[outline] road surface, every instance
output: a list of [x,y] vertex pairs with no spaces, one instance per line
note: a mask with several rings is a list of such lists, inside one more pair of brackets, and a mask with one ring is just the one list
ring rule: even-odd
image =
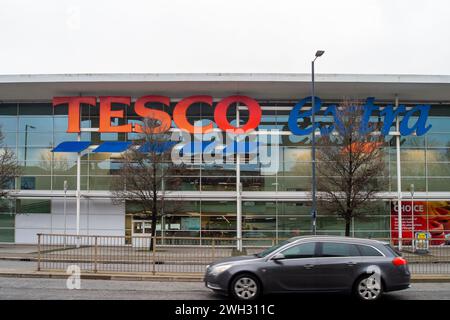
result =
[[[203,283],[199,282],[169,282],[147,281],[125,281],[103,280],[81,280],[81,289],[67,289],[66,280],[62,279],[28,278],[14,278],[0,277],[0,299],[61,299],[65,300],[82,299],[94,299],[149,300],[197,300],[224,299],[224,297],[214,294],[209,290],[204,287]],[[442,300],[440,299],[450,300],[450,283],[413,283],[412,288],[402,291],[387,293],[383,299],[392,300]]]

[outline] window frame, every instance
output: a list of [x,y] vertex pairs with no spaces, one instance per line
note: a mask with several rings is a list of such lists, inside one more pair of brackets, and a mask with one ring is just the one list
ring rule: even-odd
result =
[[[316,258],[317,256],[317,251],[318,245],[317,247],[318,242],[310,241],[312,242],[298,243],[296,244],[287,248],[284,248],[282,251],[278,252],[284,255],[283,261],[284,260],[288,260],[303,259],[307,259]],[[296,257],[290,258],[282,253],[284,252],[291,249],[295,247],[311,244],[312,243],[313,245],[313,252],[312,256],[302,257]]]
[[[385,257],[385,256],[380,250],[373,246],[365,244],[356,244],[357,248],[361,255],[361,257]],[[361,250],[360,247],[367,247],[373,249],[377,252],[380,254],[375,256],[371,255],[363,255]]]
[[[372,256],[363,256],[361,252],[358,247],[360,245],[367,246],[372,248],[379,252],[382,256],[375,256],[378,257],[386,257],[386,255],[381,251],[374,246],[369,244],[361,244],[353,242],[336,241],[332,241],[320,240],[322,241],[318,241],[318,245],[316,248],[316,254],[317,254],[316,258],[328,258],[326,259],[334,258],[338,258],[359,257],[374,257]],[[352,245],[356,246],[356,250],[360,253],[358,254],[360,255],[354,256],[353,255],[347,256],[329,257],[321,256],[323,247],[322,244],[324,243],[335,243]]]
[[315,240],[309,240],[311,241],[297,242],[289,243],[279,248],[273,252],[268,256],[266,261],[273,260],[273,256],[274,257],[278,254],[295,246],[302,245],[310,243],[314,243],[315,246],[314,251],[314,256],[312,257],[306,258],[302,258],[282,259],[285,260],[306,259],[317,258],[318,246],[319,241]]

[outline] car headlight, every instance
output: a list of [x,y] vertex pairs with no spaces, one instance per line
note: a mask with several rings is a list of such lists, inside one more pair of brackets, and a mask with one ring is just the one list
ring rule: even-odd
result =
[[212,275],[217,275],[225,271],[231,267],[233,265],[231,264],[226,264],[224,265],[220,265],[212,267],[211,271],[210,271]]

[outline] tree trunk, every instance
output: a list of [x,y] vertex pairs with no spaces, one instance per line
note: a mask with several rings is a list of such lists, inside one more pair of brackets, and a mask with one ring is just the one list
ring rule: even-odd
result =
[[157,169],[156,165],[153,165],[152,170],[153,175],[152,196],[152,211],[151,230],[151,234],[150,251],[152,251],[156,241],[155,240],[156,231],[157,211],[158,203],[157,205],[158,198],[157,194],[158,186],[156,176],[157,178]]
[[345,235],[346,237],[350,237],[350,233],[351,219],[346,218],[345,221]]
[[154,243],[156,233],[156,229],[157,215],[156,213],[152,213],[151,226],[151,234],[150,251],[154,250],[153,249]]
[[152,251],[155,244],[154,242],[156,233],[157,214],[157,206],[155,201],[153,207],[151,221],[151,236],[150,247],[150,251]]

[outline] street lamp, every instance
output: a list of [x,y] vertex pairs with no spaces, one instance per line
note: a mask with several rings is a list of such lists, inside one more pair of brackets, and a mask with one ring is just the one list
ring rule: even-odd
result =
[[312,207],[311,211],[312,223],[312,233],[316,236],[316,222],[317,216],[316,185],[316,166],[315,137],[315,89],[314,68],[315,60],[319,57],[323,55],[325,51],[321,50],[317,50],[315,54],[315,58],[313,59],[311,64],[312,76],[312,82],[311,86],[312,92],[312,147]]
[[26,124],[25,127],[25,140],[24,144],[25,146],[24,157],[25,167],[27,164],[26,165],[27,158],[28,136],[28,128],[32,129],[36,129],[37,128],[31,125]]
[[67,224],[66,207],[66,198],[68,187],[68,185],[67,180],[64,180],[63,188],[64,188],[64,223],[64,249],[66,245],[66,238]]
[[412,233],[412,243],[411,241],[412,246],[412,250],[414,253],[415,249],[415,245],[414,240],[415,242],[415,237],[414,232],[415,234],[415,228],[414,223],[415,225],[414,216],[414,196],[415,188],[414,184],[412,184],[410,185],[411,201],[411,207],[412,223],[411,227]]

